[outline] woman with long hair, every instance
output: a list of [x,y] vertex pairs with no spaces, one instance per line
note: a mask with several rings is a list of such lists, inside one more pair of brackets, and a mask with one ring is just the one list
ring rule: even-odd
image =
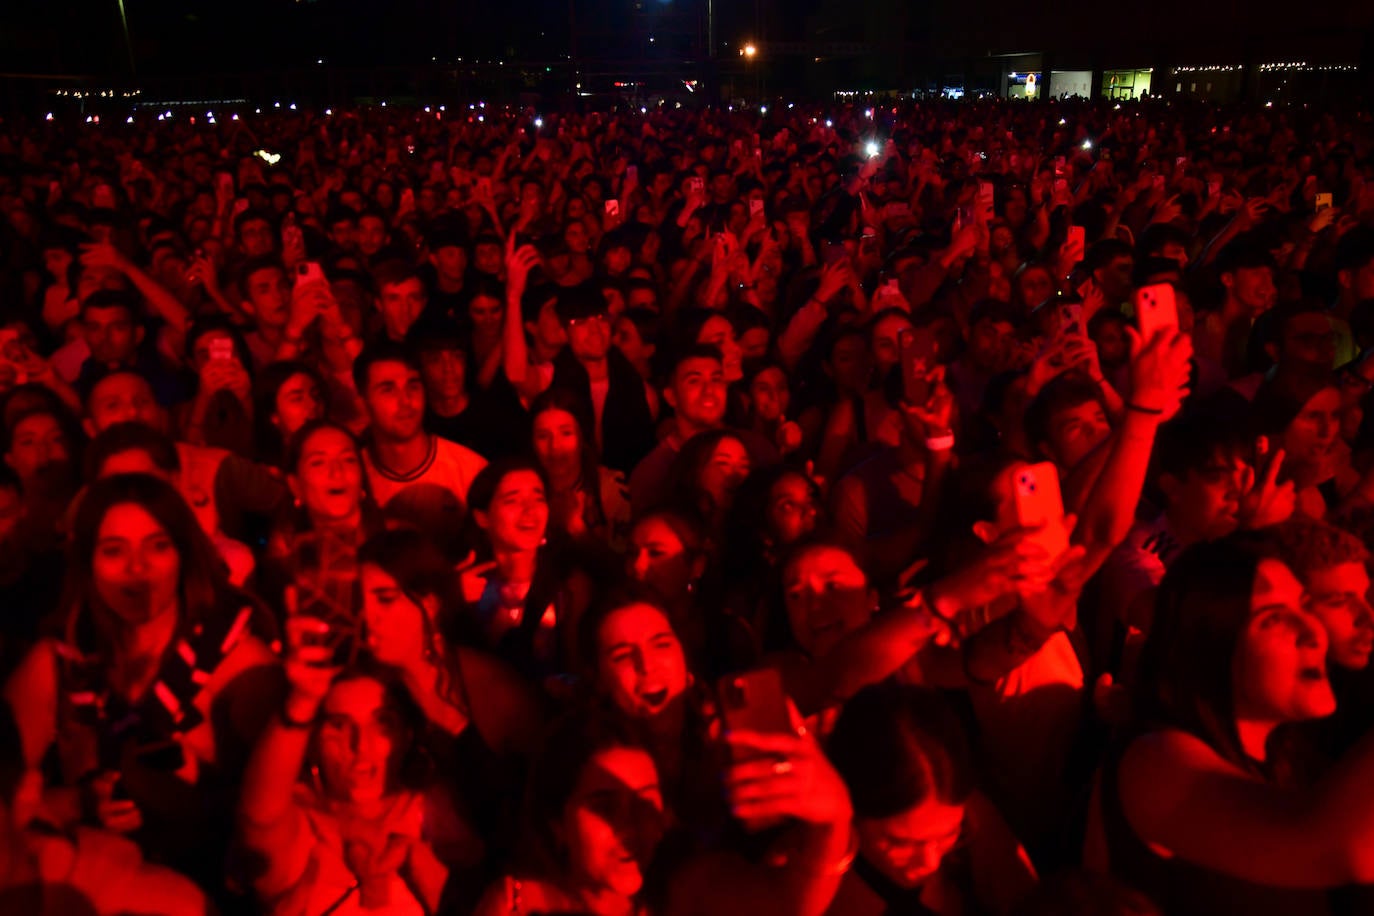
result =
[[579,418],[579,403],[576,397],[564,389],[550,388],[534,400],[530,408],[532,450],[543,470],[549,485],[547,496],[554,525],[573,540],[589,539],[607,544],[614,549],[623,546],[629,522],[630,508],[624,475],[601,465],[594,444],[586,435]]
[[512,457],[489,464],[474,478],[468,497],[474,548],[469,561],[461,565],[462,590],[468,618],[480,636],[481,643],[525,674],[537,680],[568,669],[566,662],[574,652],[565,623],[576,619],[586,602],[587,582],[563,563],[565,559],[548,542],[549,509],[546,481],[537,460]]
[[[366,492],[366,479],[360,446],[346,428],[320,419],[298,429],[287,450],[287,481],[294,500],[283,508],[274,522],[262,568],[262,592],[282,608],[285,588],[293,583],[313,592],[325,588],[324,571],[352,569],[357,548],[371,534],[383,529],[381,514]],[[340,583],[338,591],[350,587]]]
[[1142,654],[1134,734],[1104,767],[1099,788],[1101,829],[1112,871],[1153,897],[1167,913],[1328,913],[1327,888],[1374,881],[1374,745],[1368,735],[1314,785],[1299,780],[1290,725],[1332,714],[1336,703],[1326,671],[1327,636],[1320,620],[1305,608],[1302,584],[1254,535],[1241,534],[1193,546],[1171,565],[1158,593],[1152,627]]
[[224,836],[238,781],[246,756],[278,694],[275,657],[254,631],[271,632],[250,598],[229,586],[223,565],[185,501],[169,483],[148,475],[130,474],[108,477],[91,485],[77,512],[70,545],[65,593],[58,610],[63,636],[38,642],[5,686],[21,731],[26,761],[36,768],[55,745],[64,795],[73,821],[83,813],[106,829],[138,834],[146,852],[218,888]]
[[957,716],[936,692],[889,682],[862,690],[847,702],[828,741],[830,758],[848,785],[854,807],[859,854],[830,911],[837,915],[855,913],[893,913],[955,914],[971,912],[1007,913],[1035,887],[1036,873],[999,812],[976,788],[971,754]]

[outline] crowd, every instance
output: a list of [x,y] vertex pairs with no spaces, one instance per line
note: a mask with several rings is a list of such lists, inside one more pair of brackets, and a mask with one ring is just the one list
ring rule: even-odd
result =
[[622,110],[558,115],[484,104],[134,118],[131,123],[0,121],[0,846],[0,910],[7,913],[552,914],[1303,914],[1367,912],[1374,875],[1374,621],[1368,571],[1374,497],[1374,124],[1365,113],[1290,107],[1252,111],[1159,103]]

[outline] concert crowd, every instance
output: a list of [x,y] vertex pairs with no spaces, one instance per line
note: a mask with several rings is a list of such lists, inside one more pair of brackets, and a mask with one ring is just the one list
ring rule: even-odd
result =
[[1368,569],[1374,522],[1374,127],[1367,113],[1315,107],[1223,108],[1197,103],[899,103],[858,100],[848,105],[689,109],[670,103],[558,114],[471,100],[436,106],[155,112],[0,123],[0,912],[22,914],[783,914],[787,916],[1366,913],[1374,903],[1374,622]]

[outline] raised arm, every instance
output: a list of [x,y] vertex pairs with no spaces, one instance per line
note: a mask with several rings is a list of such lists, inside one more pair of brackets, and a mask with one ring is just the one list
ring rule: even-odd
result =
[[1073,532],[1073,542],[1085,546],[1093,571],[1097,569],[1115,547],[1123,541],[1129,532],[1144,483],[1158,425],[1176,414],[1187,392],[1192,353],[1191,339],[1178,332],[1162,332],[1144,343],[1133,329],[1128,329],[1132,348],[1132,391],[1121,421],[1110,442],[1108,456],[1080,511],[1079,521]]
[[828,909],[857,849],[848,790],[821,750],[814,736],[734,732],[726,738],[739,760],[728,769],[725,782],[732,813],[746,824],[790,820],[791,826],[766,855],[764,864],[755,864],[731,853],[708,853],[691,860],[671,878],[668,916],[754,916],[759,913],[785,913],[797,916],[822,916]]
[[521,303],[526,289],[529,274],[538,263],[539,257],[536,249],[531,244],[515,249],[515,238],[513,234],[507,243],[507,283],[503,346],[503,364],[507,378],[518,391],[523,391],[528,368],[528,353],[522,317]]
[[306,872],[313,844],[303,817],[293,802],[295,786],[306,754],[317,713],[338,669],[321,666],[329,662],[329,648],[304,645],[306,637],[328,631],[328,624],[311,617],[292,616],[287,619],[287,654],[285,666],[288,683],[287,696],[279,713],[266,725],[249,759],[243,779],[238,821],[245,846],[262,857],[261,870],[252,876],[255,890],[263,897],[274,897],[295,886]]

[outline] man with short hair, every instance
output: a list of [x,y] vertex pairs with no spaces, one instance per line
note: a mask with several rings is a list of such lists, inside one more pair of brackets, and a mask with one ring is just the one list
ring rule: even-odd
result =
[[243,309],[253,316],[254,329],[244,336],[255,367],[261,369],[275,360],[289,322],[292,298],[292,287],[284,267],[274,255],[247,260],[240,271],[241,287],[244,297]]
[[1320,619],[1327,635],[1327,674],[1337,698],[1336,714],[1309,727],[1317,745],[1328,761],[1336,761],[1374,726],[1374,672],[1369,663],[1374,650],[1374,612],[1370,599],[1369,552],[1362,539],[1339,527],[1298,516],[1265,532],[1282,560],[1298,578],[1304,587],[1304,610]]
[[407,332],[424,311],[426,304],[426,294],[424,285],[417,271],[409,265],[399,261],[392,261],[380,265],[374,273],[377,291],[376,302],[380,317],[381,327],[380,334],[388,341],[399,344],[405,341]]
[[[672,430],[634,468],[629,481],[632,511],[637,516],[663,503],[669,494],[666,490],[670,469],[683,445],[696,434],[722,428],[726,411],[727,389],[722,358],[719,349],[709,345],[695,344],[683,349],[677,357],[662,393],[664,402],[674,409]],[[775,464],[780,459],[776,447],[761,435],[751,430],[734,430],[735,434],[747,448],[753,469]]]
[[427,432],[423,427],[426,399],[420,364],[408,348],[384,340],[363,350],[353,365],[355,384],[370,417],[368,446],[364,453],[370,491],[377,504],[391,517],[410,522],[442,544],[455,544],[466,510],[468,488],[487,462],[475,451]]
[[442,438],[469,448],[489,461],[522,452],[527,431],[525,410],[510,385],[498,384],[486,389],[475,387],[469,369],[467,337],[458,323],[447,318],[425,317],[411,327],[407,343],[417,357],[425,390],[425,428]]
[[142,346],[145,331],[140,319],[140,304],[136,294],[128,291],[99,290],[82,302],[80,312],[80,327],[90,355],[82,365],[76,384],[77,390],[86,391],[95,377],[107,370],[122,367],[135,369],[149,381],[160,404],[168,406],[181,400],[185,392],[180,379]]
[[582,407],[580,421],[589,436],[593,436],[604,466],[627,474],[655,445],[654,430],[656,403],[650,399],[646,383],[625,357],[611,346],[611,323],[606,301],[596,285],[588,283],[559,290],[555,308],[569,343],[555,358],[551,386],[573,393]]
[[[177,440],[180,471],[178,481],[181,493],[207,532],[222,531],[239,540],[252,541],[253,534],[250,516],[259,521],[270,519],[289,496],[285,482],[276,470],[221,449],[198,446]],[[159,433],[167,433],[167,413],[155,400],[151,386],[144,376],[129,367],[102,371],[94,377],[85,398],[84,430],[93,439],[107,429],[120,423],[137,422]]]
[[357,221],[357,246],[360,253],[367,259],[374,258],[378,252],[384,249],[390,240],[390,234],[385,215],[376,209],[367,209],[360,214]]
[[468,298],[466,284],[469,262],[466,235],[458,226],[444,226],[433,231],[426,240],[428,252],[424,272],[428,282],[427,313],[439,317],[462,319],[462,306]]
[[1217,267],[1225,293],[1221,309],[1198,317],[1194,332],[1195,345],[1200,357],[1214,361],[1224,368],[1229,378],[1235,379],[1244,373],[1247,343],[1255,320],[1274,306],[1277,300],[1275,277],[1277,266],[1269,252],[1257,243],[1241,238],[1230,243],[1218,256]]

